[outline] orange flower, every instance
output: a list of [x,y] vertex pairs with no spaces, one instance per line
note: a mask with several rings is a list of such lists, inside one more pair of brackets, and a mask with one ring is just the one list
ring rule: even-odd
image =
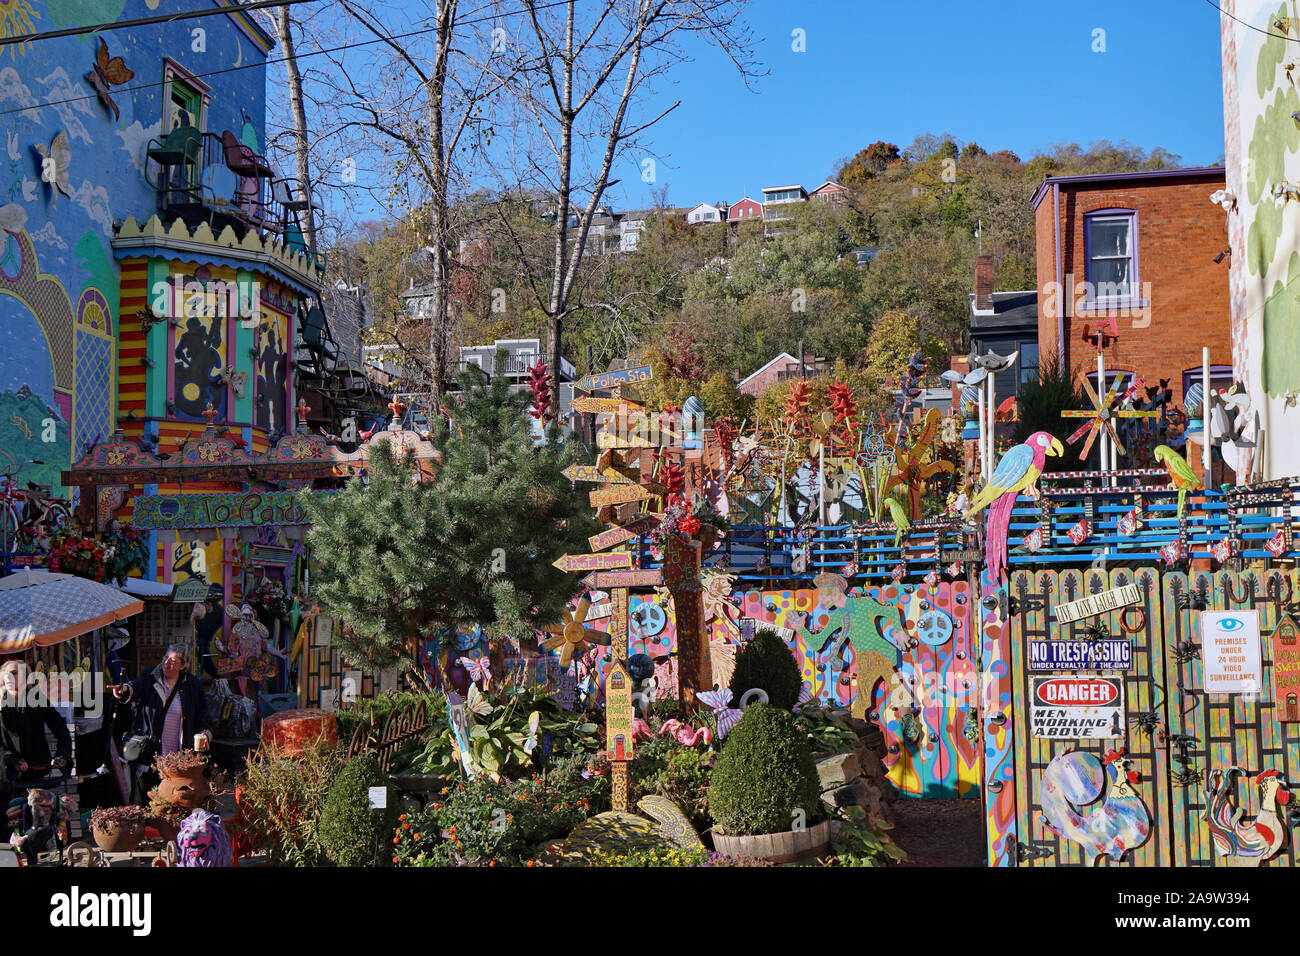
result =
[[534,861],[530,860],[526,862],[526,866],[528,867],[532,867],[535,865]]
[[420,835],[418,832],[414,834],[414,839],[418,840],[420,839]]
[[403,829],[408,830],[410,829],[410,824],[408,823],[404,823],[403,825]]
[[491,867],[495,867],[496,865],[496,861],[494,860],[489,862],[489,866]]
[[393,840],[393,842],[395,845],[399,843],[400,842],[400,838],[396,836],[395,836]]
[[441,789],[440,794],[444,795],[448,793],[449,791],[449,787],[445,787]]
[[400,862],[398,857],[394,857],[392,860],[393,863],[396,864]]

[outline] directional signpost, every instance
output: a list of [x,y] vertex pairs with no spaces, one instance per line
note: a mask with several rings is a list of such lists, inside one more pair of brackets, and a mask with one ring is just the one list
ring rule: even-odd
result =
[[575,464],[565,468],[561,473],[572,482],[588,482],[607,485],[612,484],[632,484],[631,479],[611,469],[603,471],[593,465],[579,465]]
[[637,569],[635,570],[614,570],[596,571],[585,576],[582,580],[585,585],[591,588],[604,590],[622,587],[656,587],[663,584],[661,569]]
[[661,518],[659,514],[648,514],[623,526],[612,528],[589,537],[589,545],[593,551],[600,551],[628,540],[643,532],[650,531],[657,525]]
[[630,383],[648,381],[652,378],[651,366],[638,366],[611,371],[601,374],[585,376],[574,384],[576,390],[588,392],[598,389],[607,389]]
[[591,414],[627,412],[632,411],[642,411],[642,405],[631,402],[623,398],[606,398],[586,396],[581,396],[574,399],[571,404],[574,411]]
[[629,484],[623,485],[610,486],[589,492],[590,506],[597,507],[639,501],[649,497],[649,491],[638,485]]
[[631,567],[631,555],[626,552],[612,552],[595,554],[566,554],[552,564],[561,570],[568,572],[575,571],[596,571],[610,569],[627,568]]

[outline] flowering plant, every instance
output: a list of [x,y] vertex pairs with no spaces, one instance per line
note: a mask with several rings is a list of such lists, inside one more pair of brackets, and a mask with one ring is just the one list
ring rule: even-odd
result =
[[104,549],[96,540],[73,531],[62,531],[52,538],[50,552],[50,567],[52,571],[75,574],[92,578],[97,581],[103,581],[105,573],[104,558]]
[[289,613],[291,606],[289,596],[283,584],[272,579],[263,578],[252,591],[245,596],[245,600],[251,607],[265,611],[274,617],[283,617]]
[[660,558],[670,536],[675,535],[690,538],[698,537],[706,525],[722,530],[728,528],[728,523],[708,500],[694,493],[689,500],[676,502],[665,509],[661,523],[648,535],[652,552],[656,558]]
[[129,524],[120,525],[115,523],[113,528],[103,536],[103,559],[106,577],[111,580],[125,579],[134,570],[144,571],[148,564],[149,556],[144,533]]
[[90,819],[91,828],[106,831],[121,829],[134,829],[145,824],[150,817],[144,808],[134,805],[125,805],[95,809],[91,814]]

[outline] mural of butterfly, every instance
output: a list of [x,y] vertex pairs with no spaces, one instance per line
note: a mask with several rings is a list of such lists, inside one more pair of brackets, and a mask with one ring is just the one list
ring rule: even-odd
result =
[[111,95],[111,86],[126,83],[134,77],[134,72],[127,68],[121,56],[109,57],[106,41],[101,37],[91,72],[85,74],[85,78],[94,88],[101,102],[113,112],[115,121],[120,118],[120,112]]
[[486,689],[489,685],[491,677],[490,666],[490,659],[486,656],[481,656],[477,658],[463,657],[458,658],[458,662],[466,668],[474,682]]
[[51,185],[52,205],[57,204],[57,192],[70,196],[69,171],[71,152],[66,131],[60,130],[48,148],[44,144],[38,143],[33,147],[41,158],[41,180]]

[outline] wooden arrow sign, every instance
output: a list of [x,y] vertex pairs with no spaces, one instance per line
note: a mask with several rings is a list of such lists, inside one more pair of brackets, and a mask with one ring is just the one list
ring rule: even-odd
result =
[[648,497],[648,492],[639,485],[628,484],[610,486],[589,492],[589,500],[592,507],[624,503],[642,500]]
[[660,516],[655,514],[648,514],[621,527],[612,528],[589,537],[589,545],[593,551],[600,551],[613,546],[654,528],[660,520]]
[[638,366],[607,372],[602,374],[585,376],[574,385],[577,390],[588,392],[598,389],[606,389],[634,382],[649,381],[652,377],[652,372],[650,366]]
[[662,572],[658,569],[638,569],[636,570],[621,570],[597,571],[587,575],[582,580],[583,584],[594,589],[605,589],[623,587],[654,587],[662,584]]
[[574,464],[567,467],[562,471],[563,475],[571,481],[578,482],[588,482],[602,484],[631,484],[631,479],[611,469],[603,472],[595,466]]
[[571,402],[572,409],[578,412],[594,414],[640,411],[643,407],[622,398],[605,398],[586,396],[579,396]]
[[610,552],[599,554],[567,554],[555,561],[553,565],[563,571],[591,571],[608,569],[627,568],[631,567],[631,555],[626,552]]
[[629,431],[623,434],[602,430],[596,434],[598,450],[614,449],[645,448],[654,447],[653,443],[645,436],[635,431]]

